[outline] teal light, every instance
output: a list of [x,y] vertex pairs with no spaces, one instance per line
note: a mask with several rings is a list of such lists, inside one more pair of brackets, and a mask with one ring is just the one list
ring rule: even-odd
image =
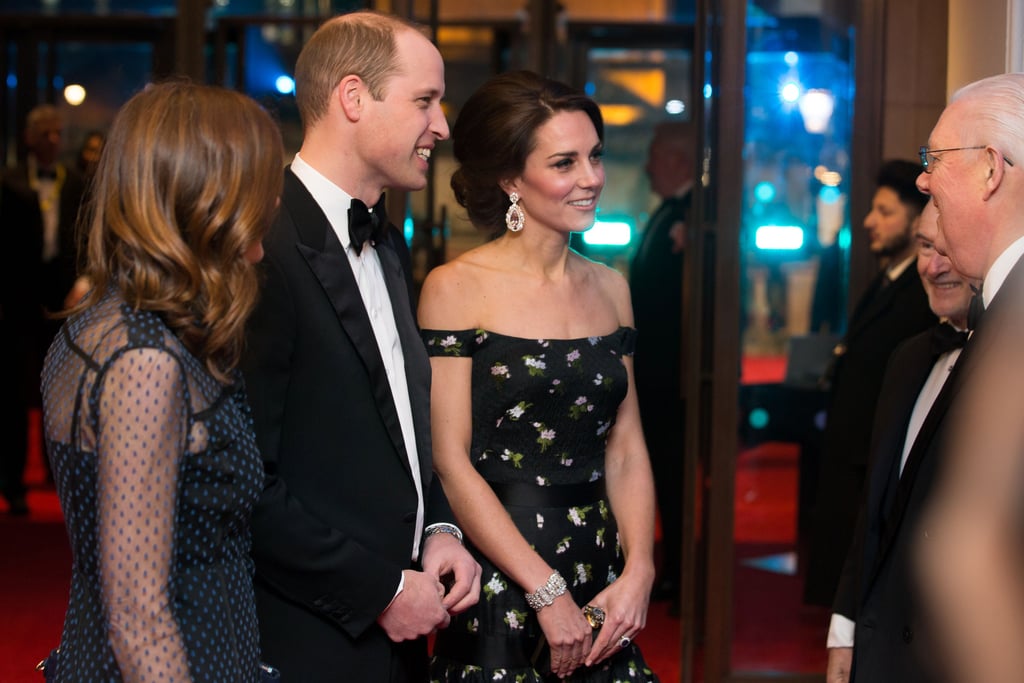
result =
[[770,420],[768,412],[762,408],[756,408],[750,412],[748,419],[750,426],[755,429],[762,429],[767,426]]
[[598,220],[590,229],[583,233],[583,240],[585,244],[593,246],[623,246],[630,243],[632,232],[632,226],[629,221],[622,219],[613,219],[611,220]]
[[790,225],[764,225],[757,228],[755,234],[755,245],[761,250],[799,250],[804,244],[804,231],[800,226]]
[[770,181],[763,181],[756,184],[754,188],[754,193],[756,200],[762,203],[769,203],[773,201],[776,195],[776,188]]
[[837,243],[841,249],[846,250],[850,248],[851,244],[851,231],[846,226],[838,232]]
[[414,234],[414,222],[411,215],[407,215],[403,223],[403,235],[407,244],[411,244]]

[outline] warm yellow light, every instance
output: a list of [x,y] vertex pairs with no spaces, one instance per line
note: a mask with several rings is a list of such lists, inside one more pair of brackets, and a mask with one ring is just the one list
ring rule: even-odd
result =
[[655,108],[660,109],[664,106],[666,88],[665,75],[663,69],[638,69],[616,68],[609,69],[603,74],[605,79],[620,86]]
[[78,106],[86,99],[86,91],[83,86],[76,84],[72,84],[65,87],[64,92],[65,100],[72,106]]
[[643,115],[643,110],[638,106],[633,105],[601,104],[600,109],[605,125],[610,126],[625,126],[633,123],[640,119]]

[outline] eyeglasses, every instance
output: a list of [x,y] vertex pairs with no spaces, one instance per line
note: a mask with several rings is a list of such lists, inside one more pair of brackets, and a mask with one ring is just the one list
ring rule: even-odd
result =
[[[923,146],[919,147],[920,162],[925,173],[932,173],[931,164],[940,159],[935,154],[946,152],[956,151],[986,149],[987,145],[973,146],[955,148],[933,149]],[[1002,156],[1005,163],[1012,167],[1015,164],[1006,157]]]

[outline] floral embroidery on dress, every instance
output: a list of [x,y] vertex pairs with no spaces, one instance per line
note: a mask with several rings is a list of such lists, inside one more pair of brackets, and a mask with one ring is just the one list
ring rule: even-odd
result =
[[530,376],[545,376],[544,372],[547,368],[546,362],[544,360],[546,354],[541,354],[536,356],[532,355],[524,355],[522,358],[524,363],[528,370]]

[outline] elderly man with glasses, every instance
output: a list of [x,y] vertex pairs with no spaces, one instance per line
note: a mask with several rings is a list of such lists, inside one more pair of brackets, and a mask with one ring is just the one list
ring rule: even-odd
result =
[[938,440],[943,449],[934,507],[918,529],[918,561],[926,607],[932,618],[932,651],[943,656],[942,664],[949,680],[962,681],[1020,680],[1024,669],[1024,594],[1022,542],[1024,463],[1024,267],[1024,174],[1016,165],[1024,156],[1024,73],[993,76],[965,86],[954,94],[921,152],[925,170],[918,178],[919,189],[931,195],[940,212],[936,249],[948,255],[957,271],[984,282],[975,297],[973,333],[948,384],[953,400]]

